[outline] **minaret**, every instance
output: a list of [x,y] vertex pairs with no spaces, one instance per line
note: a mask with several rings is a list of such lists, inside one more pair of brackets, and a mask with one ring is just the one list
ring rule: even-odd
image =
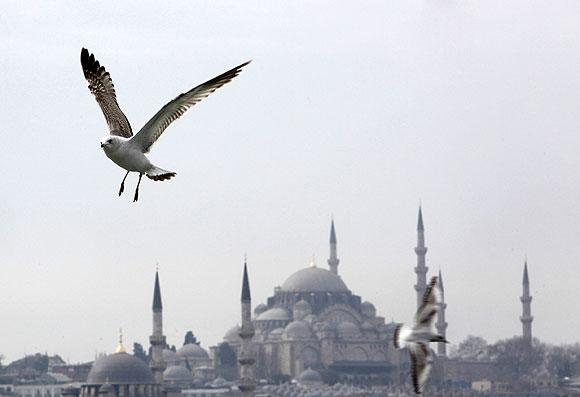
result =
[[333,218],[331,221],[330,242],[330,254],[329,258],[327,262],[329,266],[331,272],[338,275],[338,271],[337,269],[339,262],[337,255],[337,243],[334,224]]
[[417,275],[417,282],[414,287],[417,293],[417,307],[418,309],[421,305],[426,287],[426,274],[429,268],[425,266],[425,256],[427,251],[427,247],[425,247],[424,234],[424,230],[421,206],[420,205],[418,214],[417,237],[417,247],[415,247],[415,251],[417,255],[417,265],[414,269]]
[[241,329],[239,334],[242,340],[240,355],[238,361],[241,367],[240,372],[240,379],[239,388],[242,392],[242,397],[251,397],[255,388],[254,375],[254,366],[255,360],[252,348],[252,339],[255,333],[251,318],[251,300],[250,289],[247,271],[247,264],[245,259],[244,264],[243,282],[242,287],[241,302],[242,322]]
[[[439,284],[441,292],[441,301],[438,305],[438,316],[436,324],[437,333],[445,338],[446,334],[446,329],[448,324],[445,320],[445,310],[447,306],[444,299],[444,288],[441,270],[439,270]],[[446,357],[446,343],[440,342],[439,341],[438,346],[437,355]]]
[[531,306],[532,296],[530,296],[529,283],[527,264],[527,259],[525,262],[523,278],[523,294],[520,299],[522,303],[523,307],[523,311],[520,319],[522,323],[523,333],[523,339],[527,346],[531,348],[532,342],[532,335],[531,324],[533,320],[533,316],[531,314]]
[[163,334],[162,319],[162,302],[159,282],[158,271],[156,271],[155,279],[153,303],[152,307],[153,313],[153,333],[150,337],[150,341],[152,354],[150,366],[154,374],[155,380],[157,384],[163,384],[163,372],[166,366],[163,357],[163,350],[166,344],[166,338]]

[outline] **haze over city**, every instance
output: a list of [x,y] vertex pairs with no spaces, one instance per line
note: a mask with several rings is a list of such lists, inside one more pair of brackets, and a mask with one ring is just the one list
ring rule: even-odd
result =
[[[577,260],[580,122],[576,114],[580,105],[578,21],[580,4],[561,1],[491,1],[482,2],[428,1],[371,2],[362,6],[355,2],[223,2],[133,3],[5,2],[0,17],[2,88],[2,203],[0,210],[1,353],[7,362],[37,351],[60,355],[71,362],[90,361],[99,352],[113,352],[121,327],[126,342],[148,344],[154,274],[158,263],[163,296],[165,333],[169,344],[181,345],[185,331],[192,330],[206,348],[219,342],[226,331],[240,321],[239,304],[243,260],[246,252],[254,306],[262,302],[290,275],[314,261],[325,269],[331,217],[335,218],[341,278],[352,291],[375,304],[378,314],[390,321],[409,321],[415,308],[416,225],[419,204],[423,208],[429,275],[442,271],[445,286],[447,339],[456,344],[469,335],[479,335],[491,342],[521,333],[522,272],[526,256],[530,275],[534,336],[547,343],[577,343],[580,318],[571,308],[578,299]],[[252,58],[253,62],[237,77],[172,124],[153,149],[150,157],[178,175],[168,183],[143,180],[138,204],[130,199],[138,176],[128,176],[125,196],[116,196],[124,172],[104,156],[98,142],[108,131],[96,102],[88,92],[78,59],[81,47],[89,48],[112,75],[120,105],[136,131],[168,100],[217,74]]]

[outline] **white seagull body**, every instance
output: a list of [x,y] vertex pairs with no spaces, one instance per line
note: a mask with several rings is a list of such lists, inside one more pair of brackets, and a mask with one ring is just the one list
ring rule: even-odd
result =
[[441,290],[437,277],[433,277],[424,295],[423,302],[415,316],[415,321],[412,328],[400,323],[395,330],[393,342],[396,348],[408,348],[411,360],[411,372],[415,394],[421,394],[428,379],[432,364],[432,353],[429,347],[429,342],[442,342],[447,343],[447,339],[433,331],[433,324],[435,316],[438,312],[442,298]]
[[128,120],[121,110],[117,102],[115,89],[110,75],[88,50],[83,48],[81,52],[81,64],[85,78],[89,83],[88,87],[102,110],[109,128],[109,134],[101,140],[101,147],[107,156],[115,163],[127,171],[120,186],[119,195],[124,192],[124,182],[129,172],[139,172],[139,181],[135,192],[134,201],[138,200],[139,185],[144,174],[149,178],[156,181],[162,181],[174,177],[176,173],[162,169],[152,164],[146,156],[152,146],[171,123],[185,113],[188,109],[196,104],[220,87],[229,82],[241,72],[242,68],[250,62],[248,61],[178,96],[164,106],[134,135]]

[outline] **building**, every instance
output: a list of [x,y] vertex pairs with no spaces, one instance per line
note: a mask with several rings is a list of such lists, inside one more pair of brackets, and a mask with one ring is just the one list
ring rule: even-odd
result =
[[[317,267],[315,263],[292,274],[279,287],[275,287],[273,295],[266,302],[255,307],[252,322],[255,333],[252,342],[256,359],[255,378],[260,379],[282,380],[297,379],[301,373],[310,368],[319,372],[327,382],[341,381],[356,384],[381,383],[388,382],[398,354],[394,354],[391,340],[394,324],[386,324],[384,318],[377,315],[375,306],[353,293],[339,275],[336,232],[332,220],[330,235],[330,256],[328,260],[329,269]],[[229,356],[240,356],[242,341],[238,326],[229,330],[224,337],[224,343],[211,348],[215,359],[216,373],[226,377],[237,374],[222,361]]]
[[98,395],[102,397],[139,397],[143,396],[154,397],[161,397],[162,393],[161,384],[157,383],[153,372],[145,362],[134,356],[126,353],[121,339],[115,353],[100,358],[95,361],[88,375],[86,382],[81,388],[81,397],[94,397]]

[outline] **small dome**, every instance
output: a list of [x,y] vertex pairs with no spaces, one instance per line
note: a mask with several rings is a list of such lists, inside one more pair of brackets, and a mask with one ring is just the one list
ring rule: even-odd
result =
[[337,330],[339,334],[340,337],[343,337],[350,338],[358,336],[360,331],[358,326],[351,322],[346,321],[342,321],[337,327]]
[[312,314],[308,314],[310,315],[305,316],[303,320],[310,324],[314,324],[317,318],[318,317]]
[[163,349],[162,356],[163,354],[163,359],[167,364],[168,362],[168,367],[172,365],[174,363],[178,363],[182,361],[181,357],[177,355],[177,353],[169,349]]
[[349,292],[348,288],[341,278],[328,270],[314,267],[309,267],[298,271],[293,274],[285,281],[281,287],[282,290],[296,292]]
[[310,368],[308,368],[299,375],[298,380],[300,382],[310,382],[312,383],[317,382],[322,383],[322,378],[319,372],[315,371]]
[[109,383],[106,383],[100,387],[99,390],[99,394],[111,393],[115,393],[115,389],[113,385]]
[[367,301],[366,301],[361,304],[361,310],[362,314],[366,317],[372,318],[376,316],[376,310],[375,306],[371,303]]
[[369,321],[365,321],[361,326],[361,328],[365,331],[371,331],[375,330],[375,326],[371,323]]
[[283,328],[277,328],[273,330],[268,334],[268,338],[273,339],[277,339],[281,338],[282,334],[283,334],[284,330]]
[[293,321],[287,325],[284,331],[284,337],[288,339],[312,339],[313,335],[312,331],[307,323],[303,321]]
[[183,366],[179,365],[174,365],[169,367],[164,371],[163,376],[164,381],[169,383],[173,382],[178,383],[189,383],[193,381],[193,375],[188,369]]
[[292,320],[287,310],[283,308],[279,307],[275,307],[262,313],[256,320],[259,321],[287,321]]
[[227,342],[231,344],[237,344],[241,343],[241,338],[239,335],[240,331],[240,327],[236,325],[228,330],[225,335],[223,339]]
[[224,378],[220,377],[217,377],[211,384],[211,386],[215,388],[218,388],[226,386],[228,383]]
[[308,302],[304,300],[301,300],[294,305],[294,310],[300,310],[309,311],[311,310],[311,306]]
[[183,346],[177,350],[177,355],[178,355],[189,360],[193,359],[210,358],[206,350],[202,348],[198,345],[194,343],[190,343]]
[[267,306],[264,304],[260,304],[256,306],[254,310],[254,315],[257,316],[258,316],[267,310]]
[[115,384],[154,384],[155,382],[152,372],[145,362],[134,356],[124,352],[120,352],[100,358],[94,362],[92,367],[87,377],[86,384],[104,384],[108,383]]

